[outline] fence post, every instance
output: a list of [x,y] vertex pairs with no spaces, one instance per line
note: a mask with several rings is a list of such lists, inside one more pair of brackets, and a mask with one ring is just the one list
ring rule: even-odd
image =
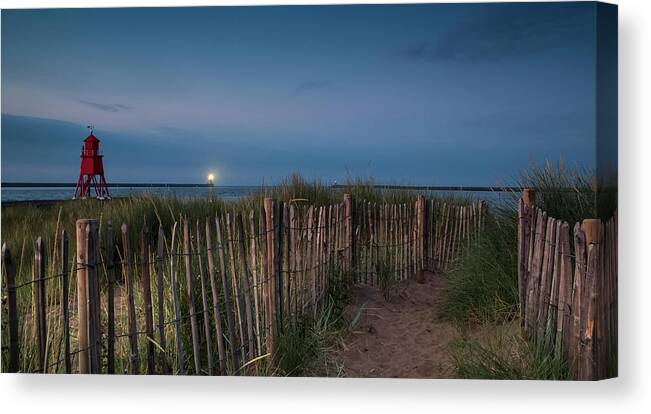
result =
[[596,348],[599,344],[595,340],[596,327],[598,310],[597,305],[598,286],[602,277],[599,254],[599,246],[601,235],[601,219],[585,219],[583,222],[583,228],[585,235],[587,261],[586,262],[587,267],[585,276],[586,280],[584,291],[585,307],[586,311],[582,316],[586,321],[580,325],[585,328],[581,334],[582,344],[584,348],[582,355],[581,379],[588,380],[592,380],[597,379],[598,366],[605,361],[598,360],[597,355]]
[[9,372],[14,373],[18,372],[19,363],[18,329],[18,320],[16,294],[15,279],[15,268],[10,251],[5,242],[2,246],[2,266],[5,271],[7,288],[7,298],[8,312],[7,317],[9,325]]
[[424,283],[425,281],[424,273],[425,247],[425,201],[423,195],[418,195],[416,204],[417,210],[417,234],[418,238],[417,249],[417,266],[416,279],[418,283]]
[[347,258],[346,269],[353,275],[355,275],[355,265],[354,265],[356,256],[355,251],[353,222],[353,200],[351,194],[344,194],[343,203],[344,201],[344,209],[346,245],[346,260]]
[[78,343],[79,365],[79,373],[84,374],[90,373],[89,330],[90,325],[88,303],[89,297],[88,293],[87,256],[87,248],[86,227],[92,222],[97,222],[91,219],[80,219],[76,221],[76,275],[78,318]]
[[532,189],[526,188],[522,190],[522,198],[525,204],[530,208],[534,207],[535,201],[535,191]]
[[535,200],[535,190],[526,188],[522,190],[522,197],[518,207],[518,285],[521,325],[521,330],[524,337],[528,336],[528,323],[527,318],[529,306],[534,306],[527,302],[528,294],[528,285],[530,276],[529,272],[530,240],[536,236],[531,231],[531,226],[536,226],[535,222],[531,222],[533,215]]

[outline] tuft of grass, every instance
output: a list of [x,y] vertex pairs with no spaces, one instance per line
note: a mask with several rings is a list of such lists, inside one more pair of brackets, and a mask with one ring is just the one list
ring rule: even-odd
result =
[[380,288],[386,301],[389,301],[391,297],[391,294],[394,290],[394,288],[398,282],[394,271],[390,264],[382,259],[378,259],[378,263],[376,265],[377,272]]
[[533,343],[523,339],[516,328],[515,332],[500,332],[486,340],[482,341],[465,337],[454,342],[451,346],[452,355],[457,367],[459,376],[468,379],[536,380],[564,380],[569,379],[568,371],[566,365],[561,359],[554,357],[554,351],[543,343]]
[[315,315],[305,314],[294,323],[286,327],[283,333],[278,336],[275,361],[275,375],[288,376],[309,376],[338,377],[343,376],[343,367],[330,357],[332,351],[345,326],[342,316],[343,310],[349,299],[349,294],[344,282],[345,278],[335,278],[341,281],[331,285],[320,307]]
[[[592,170],[575,165],[569,168],[561,161],[555,164],[548,161],[544,165],[532,162],[529,167],[521,172],[518,181],[520,186],[524,188],[535,188],[536,205],[540,207],[552,217],[572,223],[591,217],[598,217],[598,201],[595,175]],[[518,202],[519,194],[514,201]]]

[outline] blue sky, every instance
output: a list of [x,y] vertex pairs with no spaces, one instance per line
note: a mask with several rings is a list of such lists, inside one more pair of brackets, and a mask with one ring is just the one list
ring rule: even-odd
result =
[[373,176],[379,182],[440,185],[490,185],[509,181],[532,160],[560,160],[594,168],[595,150],[595,3],[501,3],[407,5],[26,10],[2,10],[2,181],[76,181],[79,165],[78,151],[89,123],[94,124],[104,152],[108,182],[203,182],[208,171],[216,171],[221,185],[272,183],[297,170],[307,177],[344,181],[347,176]]

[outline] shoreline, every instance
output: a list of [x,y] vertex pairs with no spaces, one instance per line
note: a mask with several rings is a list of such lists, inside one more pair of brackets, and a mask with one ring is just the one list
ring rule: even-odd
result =
[[[13,207],[23,205],[34,205],[38,207],[42,206],[46,206],[70,202],[80,201],[82,200],[64,199],[44,199],[40,200],[18,200],[4,201],[0,202],[1,207]],[[127,197],[112,197],[111,200],[119,200]],[[109,200],[100,200],[103,201],[111,201]]]

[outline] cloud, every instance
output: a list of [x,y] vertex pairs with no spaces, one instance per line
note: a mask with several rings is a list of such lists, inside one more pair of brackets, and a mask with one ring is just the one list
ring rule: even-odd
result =
[[132,109],[131,107],[121,104],[114,103],[112,104],[99,103],[83,100],[79,100],[79,102],[92,107],[98,110],[108,112],[116,112],[128,110]]
[[405,46],[398,52],[402,57],[414,61],[432,62],[451,61],[471,63],[482,61],[493,61],[508,57],[524,55],[547,49],[560,47],[579,38],[589,32],[586,26],[590,24],[594,9],[573,4],[568,7],[529,5],[521,5],[485,8],[471,19],[459,22],[446,31],[435,37],[420,39]]
[[317,79],[315,80],[311,80],[305,81],[299,84],[296,88],[296,92],[299,93],[306,92],[314,90],[327,88],[331,85],[331,81],[323,79]]

